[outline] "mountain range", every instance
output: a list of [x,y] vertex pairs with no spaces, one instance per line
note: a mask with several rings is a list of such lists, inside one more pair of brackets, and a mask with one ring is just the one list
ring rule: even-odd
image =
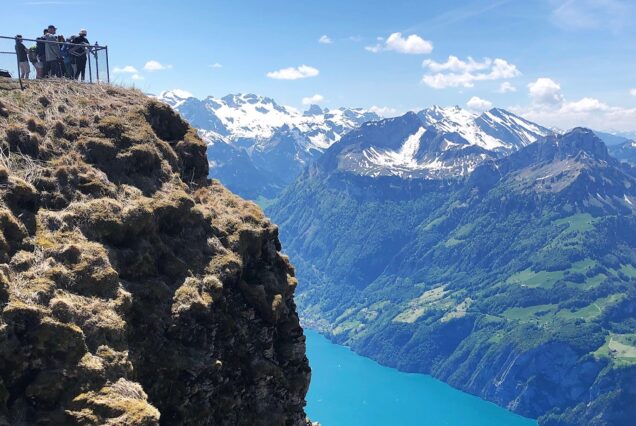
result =
[[272,198],[277,195],[302,172],[305,167],[345,134],[366,122],[381,119],[378,115],[370,111],[358,108],[323,109],[316,105],[310,106],[306,112],[300,112],[293,108],[280,105],[270,98],[251,94],[237,94],[216,98],[211,96],[201,100],[179,90],[161,92],[158,98],[172,106],[192,125],[198,129],[202,138],[207,142],[210,161],[210,176],[219,179],[233,191],[242,196],[253,199],[261,197]]
[[341,154],[342,167],[354,169],[361,174],[375,175],[426,176],[435,177],[465,175],[486,159],[499,158],[550,134],[551,130],[526,120],[510,112],[495,108],[479,115],[457,107],[433,107],[387,121],[371,111],[359,108],[326,109],[313,104],[303,113],[293,108],[280,105],[270,98],[251,94],[237,94],[216,98],[211,96],[201,100],[179,90],[161,92],[158,98],[171,106],[196,128],[207,143],[211,177],[217,178],[239,195],[252,199],[271,199],[276,197],[312,163],[322,157],[324,152],[346,135],[368,123],[380,121],[392,132],[399,127],[397,134],[385,139],[374,147],[358,147]]
[[511,154],[489,154],[473,166],[451,168],[452,173],[433,174],[375,173],[349,165],[347,153],[395,150],[419,137],[420,145],[415,152],[426,152],[436,139],[425,139],[430,127],[422,133],[417,114],[363,125],[334,145],[266,210],[280,226],[282,240],[297,268],[300,285],[297,300],[306,324],[319,329],[334,340],[386,365],[408,371],[431,374],[452,385],[539,421],[543,425],[627,425],[636,413],[631,403],[636,397],[636,223],[636,170],[612,157],[603,142],[591,131],[583,128],[519,143],[519,149],[500,146]]

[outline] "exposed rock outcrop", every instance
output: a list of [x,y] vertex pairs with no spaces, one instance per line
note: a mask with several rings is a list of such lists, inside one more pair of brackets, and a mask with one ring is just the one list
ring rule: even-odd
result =
[[281,253],[277,229],[254,204],[236,197],[218,183],[207,181],[206,147],[193,130],[167,106],[128,89],[62,83],[31,83],[25,92],[14,90],[8,81],[0,84],[0,424],[124,424],[128,425],[181,424],[238,424],[305,425],[304,400],[310,376],[303,335],[292,296],[296,285],[293,268]]

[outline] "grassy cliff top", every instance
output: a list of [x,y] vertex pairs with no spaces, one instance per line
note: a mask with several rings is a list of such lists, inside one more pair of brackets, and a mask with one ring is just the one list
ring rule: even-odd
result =
[[161,423],[228,424],[254,419],[253,424],[301,424],[309,374],[303,336],[293,302],[294,272],[286,257],[279,253],[278,231],[254,204],[236,197],[217,182],[207,181],[206,145],[170,107],[133,90],[104,85],[91,85],[60,81],[30,81],[23,92],[11,80],[0,80],[0,424],[154,424]]

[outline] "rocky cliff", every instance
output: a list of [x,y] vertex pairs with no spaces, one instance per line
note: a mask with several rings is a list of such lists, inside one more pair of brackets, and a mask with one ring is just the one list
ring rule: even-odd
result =
[[24,92],[5,80],[0,87],[0,424],[124,424],[128,425],[181,424],[251,424],[294,425],[305,424],[304,401],[310,378],[303,331],[300,327],[293,298],[296,281],[293,268],[281,251],[277,229],[255,205],[236,197],[218,183],[207,181],[206,147],[193,130],[166,105],[148,99],[139,92],[107,86],[31,82]]

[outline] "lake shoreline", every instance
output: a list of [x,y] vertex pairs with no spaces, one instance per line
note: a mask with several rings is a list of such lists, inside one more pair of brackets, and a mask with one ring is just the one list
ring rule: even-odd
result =
[[325,426],[336,425],[434,424],[453,426],[467,425],[482,426],[529,426],[537,424],[536,420],[526,418],[486,400],[455,388],[427,374],[402,371],[382,365],[370,358],[357,354],[348,347],[335,343],[319,331],[309,327],[305,321],[304,327],[307,340],[307,352],[312,370],[312,380],[307,397],[307,412],[309,417]]

